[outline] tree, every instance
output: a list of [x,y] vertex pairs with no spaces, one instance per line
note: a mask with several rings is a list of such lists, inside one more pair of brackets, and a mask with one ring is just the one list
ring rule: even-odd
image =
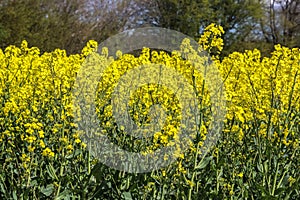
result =
[[247,0],[168,0],[162,1],[156,0],[160,16],[159,20],[160,26],[176,30],[198,39],[204,27],[205,27],[211,23],[215,23],[223,26],[225,32],[224,39],[225,43],[224,54],[227,54],[232,51],[234,47],[238,46],[240,50],[244,50],[243,44],[256,26],[261,14],[260,6],[260,2]]
[[265,2],[265,3],[263,8],[266,14],[261,18],[260,23],[261,30],[263,34],[265,41],[274,45],[278,43],[290,47],[300,47],[300,0],[269,0]]
[[258,20],[261,14],[260,3],[256,1],[251,0],[215,0],[213,1],[208,1],[211,2],[212,11],[216,15],[210,14],[214,17],[210,17],[209,13],[205,14],[208,16],[207,22],[211,20],[216,23],[218,23],[223,27],[225,32],[224,39],[225,43],[224,50],[223,54],[227,54],[233,51],[242,51],[249,48],[248,43],[251,37],[253,31],[257,25]]
[[[1,49],[9,45],[9,44],[13,44],[20,43],[22,39],[29,39],[30,31],[34,31],[34,28],[37,27],[38,19],[41,19],[43,14],[39,10],[39,5],[33,2],[35,0],[27,0],[29,1],[24,0],[16,1],[18,0],[11,1],[6,0],[2,2],[0,9],[0,23],[1,33],[0,37],[1,45]],[[31,9],[28,9],[30,4],[32,4]]]
[[85,45],[88,40],[92,39],[101,41],[113,34],[117,33],[124,25],[126,21],[120,14],[123,10],[125,4],[121,2],[119,3],[103,0],[94,1],[88,0],[54,0],[50,1],[46,0],[5,0],[0,2],[0,47],[2,49],[11,44],[19,45],[25,38],[31,46],[37,46],[43,51],[51,51],[57,48],[61,48],[66,49],[68,53],[78,53]]

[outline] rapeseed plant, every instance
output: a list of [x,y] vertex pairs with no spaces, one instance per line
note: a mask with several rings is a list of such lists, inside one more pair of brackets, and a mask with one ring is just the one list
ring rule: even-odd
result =
[[[224,32],[223,27],[211,23],[205,30],[199,41],[200,49],[192,50],[188,40],[184,40],[180,51],[170,53],[144,48],[138,57],[118,51],[115,59],[108,56],[109,49],[105,48],[97,55],[98,43],[90,40],[80,54],[67,55],[66,51],[59,49],[41,54],[39,49],[35,47],[29,48],[27,42],[23,41],[20,47],[10,46],[0,52],[0,189],[0,198],[8,199],[12,197],[28,199],[57,198],[69,197],[78,198],[120,199],[130,196],[134,199],[223,199],[298,198],[300,191],[299,145],[300,123],[300,83],[299,79],[300,59],[300,50],[297,48],[289,49],[278,44],[270,57],[262,57],[260,51],[256,49],[243,52],[234,52],[222,60],[218,56],[223,48],[223,41],[221,37]],[[96,54],[96,59],[91,61],[101,65],[108,66],[97,83],[97,99],[86,99],[96,104],[95,110],[104,134],[108,135],[114,143],[130,151],[150,154],[163,147],[175,147],[174,155],[165,156],[165,161],[174,156],[177,161],[163,169],[144,174],[131,174],[114,170],[98,162],[89,151],[75,120],[84,120],[85,115],[74,108],[72,90],[80,67],[85,66],[85,71],[94,81],[97,74],[89,74],[96,65],[84,65],[90,54]],[[128,104],[128,113],[138,126],[146,126],[156,119],[151,113],[152,106],[159,104],[165,120],[156,122],[164,126],[150,137],[137,139],[127,133],[125,127],[117,127],[111,103],[113,92],[119,81],[128,71],[147,64],[162,65],[181,74],[193,88],[198,100],[200,116],[196,116],[199,122],[199,127],[193,127],[193,136],[185,142],[190,148],[184,152],[177,143],[181,140],[179,128],[184,125],[180,101],[175,92],[160,84],[155,83],[143,85],[131,94]],[[226,90],[227,113],[220,139],[212,151],[205,153],[201,150],[208,137],[209,127],[212,122],[211,95],[205,80],[189,60],[205,62],[192,54],[204,50],[213,55],[212,59],[222,75],[222,80]],[[86,81],[86,86],[93,85],[87,80],[80,81]],[[185,56],[190,59],[181,59]]]

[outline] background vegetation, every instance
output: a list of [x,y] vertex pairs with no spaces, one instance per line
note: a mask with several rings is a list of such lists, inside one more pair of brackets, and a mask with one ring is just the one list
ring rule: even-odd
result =
[[225,31],[223,37],[225,46],[222,55],[227,55],[231,52],[257,48],[265,55],[270,55],[274,45],[279,44],[289,47],[300,47],[300,4],[298,0],[192,0],[139,0],[106,1],[102,0],[68,0],[64,1],[28,0],[1,0],[0,5],[0,47],[4,48],[11,44],[19,44],[24,38],[32,45],[40,47],[41,51],[51,51],[57,48],[66,49],[68,53],[79,53],[89,39],[93,39],[100,42],[112,35],[127,29],[144,26],[155,26],[173,29],[194,37],[197,42],[207,25],[214,23],[222,25]]

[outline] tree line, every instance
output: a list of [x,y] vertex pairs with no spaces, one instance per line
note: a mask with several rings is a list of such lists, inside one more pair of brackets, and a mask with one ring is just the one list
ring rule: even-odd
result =
[[179,31],[192,37],[198,39],[206,26],[211,23],[221,24],[226,32],[223,37],[225,46],[222,54],[227,56],[230,52],[256,48],[261,50],[263,54],[268,55],[275,44],[281,44],[290,47],[300,47],[300,0],[50,0],[1,0],[0,5],[0,49],[12,44],[19,45],[23,39],[27,40],[31,46],[37,46],[43,51],[51,51],[56,48],[66,49],[68,53],[79,53],[88,40],[93,39],[100,42],[112,35],[125,30],[138,27],[153,26],[168,28]]

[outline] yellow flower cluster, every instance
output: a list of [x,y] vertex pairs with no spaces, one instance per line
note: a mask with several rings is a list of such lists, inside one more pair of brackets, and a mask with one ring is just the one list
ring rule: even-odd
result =
[[[67,56],[65,51],[57,49],[53,52],[41,55],[38,48],[28,48],[27,42],[23,41],[20,48],[13,46],[7,47],[4,52],[0,50],[1,74],[0,79],[1,83],[0,94],[2,98],[1,116],[0,121],[3,128],[0,137],[0,142],[9,141],[10,146],[7,150],[14,146],[14,141],[20,139],[29,152],[39,151],[44,152],[52,142],[59,142],[71,152],[73,143],[68,141],[72,138],[75,144],[83,143],[78,137],[69,137],[70,130],[64,127],[76,128],[71,119],[72,119],[71,89],[76,77],[76,73],[81,66],[85,57],[97,50],[97,44],[94,40],[89,42],[80,55]],[[258,50],[248,51],[241,53],[236,52],[227,57],[223,61],[215,60],[216,63],[224,78],[224,82],[227,92],[228,110],[227,119],[232,121],[233,117],[237,123],[231,130],[224,131],[237,133],[239,140],[243,140],[245,123],[249,123],[260,119],[259,134],[264,137],[281,137],[281,140],[286,146],[296,141],[293,124],[282,123],[288,112],[292,118],[299,109],[299,87],[298,74],[300,58],[299,49],[290,49],[277,45],[271,57],[262,58]],[[194,86],[197,94],[203,94],[198,97],[204,99],[205,105],[209,106],[209,95],[207,91],[203,92],[201,76],[195,70],[189,62],[184,60],[176,53],[168,54],[164,52],[151,51],[145,47],[139,57],[117,52],[118,59],[112,62],[110,66],[104,73],[99,85],[97,104],[97,110],[103,126],[112,127],[112,107],[107,103],[111,97],[112,92],[118,81],[127,71],[141,65],[153,63],[160,64],[173,68],[187,78],[190,84]],[[150,107],[155,104],[161,104],[165,111],[172,110],[167,115],[166,125],[161,131],[154,134],[153,141],[158,149],[157,142],[166,146],[171,139],[178,139],[177,133],[181,117],[179,104],[174,95],[168,89],[156,84],[149,84],[138,89],[131,98],[129,104],[131,108],[130,115],[139,126],[149,123],[151,119],[149,112]],[[223,45],[221,36],[224,32],[221,26],[211,24],[205,30],[199,41],[204,50],[215,47],[221,52]],[[200,130],[202,137],[205,141],[206,127],[203,123]],[[52,139],[52,135],[61,134],[60,139]],[[103,49],[102,55],[107,58],[108,50]],[[194,82],[194,77],[200,77],[197,83]],[[63,148],[54,149],[59,153]],[[269,117],[272,123],[266,124]]]
[[[67,56],[66,51],[58,49],[52,52],[40,55],[39,49],[35,47],[29,48],[27,42],[23,41],[20,48],[13,46],[7,47],[4,51],[0,50],[0,95],[1,99],[0,112],[0,140],[1,148],[0,159],[6,153],[10,154],[12,159],[16,158],[15,152],[23,152],[21,161],[24,165],[28,164],[28,157],[25,155],[31,155],[34,157],[42,156],[52,158],[56,153],[60,154],[66,148],[70,154],[72,149],[68,145],[84,145],[81,141],[78,136],[72,137],[76,132],[75,125],[72,118],[73,117],[71,93],[72,86],[76,77],[76,72],[82,64],[86,54],[93,51],[94,43],[90,42],[80,55],[75,55]],[[63,142],[58,138],[66,138]]]
[[[258,124],[258,133],[263,137],[274,138],[279,138],[286,146],[296,141],[295,132],[297,132],[297,116],[299,113],[300,82],[299,81],[300,59],[300,50],[296,48],[292,49],[276,45],[271,57],[266,57],[262,58],[259,50],[247,51],[243,53],[234,52],[222,61],[215,61],[224,77],[224,81],[228,103],[228,107],[227,118],[229,122],[233,120],[236,122],[235,126],[248,130],[250,125]],[[233,129],[224,131],[233,132],[238,132],[240,140],[245,133],[240,132],[238,127]],[[287,123],[287,119],[296,119],[290,121]]]
[[218,50],[216,52],[218,55],[223,49],[223,44],[224,46],[223,40],[221,37],[225,32],[224,33],[223,27],[213,23],[206,27],[204,32],[201,36],[199,40],[199,44],[202,48],[210,53],[211,53],[215,50],[214,49]]
[[[170,187],[179,184],[189,188],[189,194],[192,195],[192,190],[198,190],[203,183],[196,178],[199,171],[207,166],[212,158],[217,163],[221,156],[225,156],[223,148],[242,147],[245,141],[251,148],[248,153],[230,151],[230,159],[243,162],[251,156],[257,146],[263,146],[260,142],[265,141],[267,145],[276,146],[280,155],[299,151],[300,83],[299,79],[300,61],[300,48],[291,49],[278,45],[270,57],[262,57],[259,50],[235,52],[221,60],[216,56],[222,51],[223,43],[221,37],[224,32],[221,26],[211,24],[205,30],[199,41],[200,49],[193,50],[187,39],[182,42],[181,51],[171,52],[157,51],[144,48],[138,57],[117,51],[115,59],[108,57],[108,49],[104,47],[98,57],[87,57],[97,51],[98,43],[91,40],[83,49],[81,54],[67,55],[66,51],[59,49],[41,54],[39,49],[35,47],[29,48],[27,42],[23,41],[20,48],[12,45],[0,51],[0,160],[4,166],[12,166],[18,170],[21,178],[30,176],[29,172],[40,163],[53,162],[71,158],[75,155],[81,155],[86,146],[82,139],[74,118],[77,111],[73,104],[72,92],[78,71],[82,66],[86,67],[85,72],[89,76],[100,76],[92,73],[89,67],[97,67],[96,63],[107,67],[101,75],[101,79],[97,84],[97,99],[87,99],[96,103],[96,113],[104,132],[118,145],[127,150],[149,154],[162,147],[176,147],[173,156],[179,159],[174,165],[177,169],[166,168],[161,173],[160,181],[171,180]],[[191,147],[188,151],[182,152],[177,142],[181,140],[180,129],[184,126],[181,103],[176,93],[161,83],[147,83],[131,92],[127,103],[129,116],[139,128],[149,129],[143,138],[135,138],[126,133],[126,127],[117,125],[113,115],[112,98],[116,87],[128,71],[152,64],[172,70],[183,76],[192,87],[198,101],[199,116],[187,116],[197,118],[199,127],[192,127],[194,134],[191,140],[183,141]],[[209,159],[205,158],[199,163],[200,149],[207,138],[212,118],[210,95],[206,82],[191,61],[205,61],[193,56],[195,52],[205,50],[213,55],[213,60],[220,72],[226,91],[227,113],[220,147],[216,148]],[[225,183],[217,186],[233,197],[238,191],[238,186],[227,178]],[[232,176],[240,181],[248,175],[245,171],[238,171]],[[58,183],[56,171],[63,175],[65,171],[64,165],[60,170],[49,170]],[[151,192],[156,185],[152,179],[145,188]],[[162,129],[151,132],[153,123],[162,125]],[[290,174],[288,181],[290,185],[298,181]],[[159,120],[153,111],[156,107],[161,113]],[[94,59],[91,65],[83,65],[87,59]],[[78,111],[78,120],[85,115]],[[168,177],[169,172],[176,175]],[[164,160],[170,159],[166,154]],[[90,162],[87,167],[90,173]],[[184,177],[183,183],[180,178]]]
[[[188,61],[182,59],[179,53],[174,52],[170,54],[163,51],[152,51],[148,48],[144,48],[138,57],[134,57],[133,55],[118,53],[118,59],[112,62],[104,72],[98,87],[97,110],[101,125],[106,128],[106,132],[114,138],[120,138],[116,141],[127,141],[119,145],[130,145],[134,142],[134,146],[139,146],[144,153],[150,153],[163,146],[174,146],[180,139],[178,132],[181,125],[182,118],[181,113],[181,107],[178,98],[174,92],[163,85],[156,83],[150,83],[142,86],[133,91],[128,103],[129,107],[128,111],[135,124],[139,127],[144,127],[154,122],[157,116],[151,115],[151,107],[155,105],[160,105],[165,114],[163,117],[165,120],[160,131],[156,132],[150,129],[145,133],[155,133],[151,139],[145,135],[142,140],[124,140],[124,131],[120,128],[119,133],[116,133],[114,127],[115,122],[113,116],[112,105],[108,103],[112,97],[113,91],[117,85],[121,77],[127,72],[140,66],[154,63],[157,67],[162,66],[175,70],[182,76],[192,85],[194,90],[198,94],[198,98],[203,98],[203,107],[208,107],[209,103],[209,97],[203,87],[203,80],[192,64]],[[201,129],[201,138],[205,140],[206,128],[203,122]],[[180,147],[176,146],[178,154],[174,155],[176,157],[182,157],[182,153],[180,153]],[[161,123],[158,120],[157,124]],[[195,129],[195,136],[197,126]]]

